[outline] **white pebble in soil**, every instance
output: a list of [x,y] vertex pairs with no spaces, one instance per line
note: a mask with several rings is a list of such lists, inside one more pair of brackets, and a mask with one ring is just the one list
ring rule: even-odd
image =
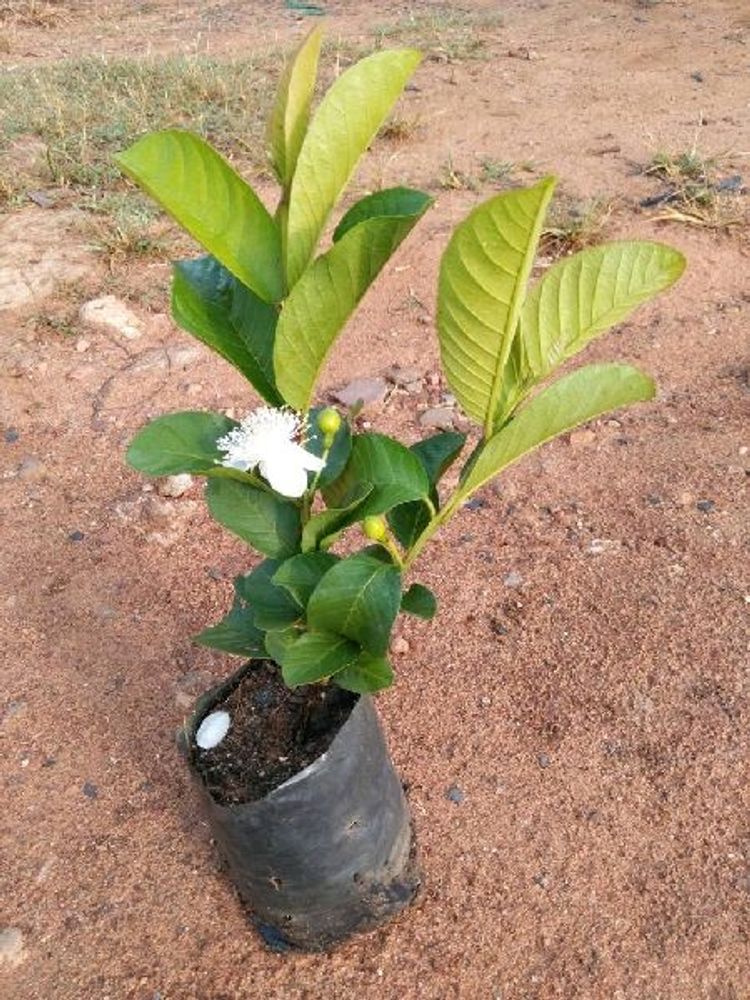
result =
[[212,749],[218,745],[225,737],[231,725],[231,720],[228,712],[220,710],[208,714],[201,723],[195,735],[195,741],[198,747],[205,750]]

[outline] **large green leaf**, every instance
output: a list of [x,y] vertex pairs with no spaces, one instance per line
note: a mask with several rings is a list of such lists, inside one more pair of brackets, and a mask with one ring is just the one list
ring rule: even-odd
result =
[[421,216],[432,203],[433,199],[423,191],[402,187],[396,187],[378,191],[359,200],[342,217],[333,234],[333,241],[337,242],[354,226],[369,218],[395,216]]
[[418,456],[397,441],[382,434],[368,433],[355,436],[349,461],[342,475],[323,492],[329,506],[343,506],[349,503],[363,483],[371,484],[373,488],[356,512],[356,520],[361,520],[367,516],[385,513],[397,505],[414,500],[423,500],[429,496],[430,484],[424,467]]
[[137,433],[128,448],[126,455],[128,463],[134,468],[149,475],[160,476],[182,473],[203,474],[216,471],[216,465],[224,457],[216,445],[216,440],[237,426],[236,422],[219,413],[195,411],[184,411],[163,416],[152,421]]
[[285,302],[278,324],[274,352],[274,367],[279,390],[291,406],[302,412],[309,407],[318,374],[335,339],[374,279],[419,218],[420,213],[409,216],[378,217],[365,220],[351,229],[323,255],[312,264],[293,288]]
[[382,655],[388,648],[390,632],[399,609],[401,597],[401,575],[396,567],[364,553],[357,553],[336,563],[322,578],[310,597],[307,607],[307,623],[310,630],[334,632],[347,637],[375,655]]
[[546,209],[556,184],[553,178],[547,178],[530,188],[502,193],[481,204],[455,229],[441,262],[438,292],[438,328],[443,365],[449,384],[467,414],[483,424],[486,437],[494,430],[503,384],[503,373],[515,334]]
[[390,664],[385,656],[375,656],[363,650],[354,662],[345,667],[334,676],[334,680],[337,685],[347,690],[361,694],[373,693],[388,687],[393,683],[394,675]]
[[278,313],[276,309],[259,298],[238,280],[212,256],[205,256],[197,259],[177,262],[174,266],[172,289],[172,314],[175,322],[214,350],[241,371],[263,398],[273,406],[282,406],[284,401],[275,386],[273,367],[273,344]]
[[331,507],[312,515],[303,528],[301,548],[304,553],[320,548],[324,549],[331,545],[339,534],[347,527],[359,519],[359,509],[374,487],[368,483],[359,483],[346,503],[341,507]]
[[272,640],[271,645],[281,662],[283,680],[290,687],[313,683],[334,675],[356,660],[361,651],[357,644],[338,634],[306,632],[290,644]]
[[495,475],[530,451],[556,436],[608,411],[636,402],[653,398],[655,387],[653,381],[634,367],[621,364],[598,364],[580,368],[555,382],[532,399],[511,420],[480,447],[461,484],[456,500],[461,502]]
[[311,101],[313,96],[322,37],[322,30],[316,26],[306,37],[292,58],[288,60],[280,81],[275,102],[268,124],[268,141],[272,166],[280,183],[287,188],[293,176],[298,156],[307,128]]
[[[461,452],[467,436],[461,433],[448,431],[438,433],[411,446],[410,450],[418,457],[425,469],[430,485],[430,495],[434,508],[437,509],[439,501],[436,485],[444,473]],[[424,502],[413,501],[394,508],[388,515],[390,527],[403,547],[410,548],[430,521],[431,513]]]
[[520,332],[527,363],[535,380],[541,380],[563,361],[583,349],[591,339],[627,317],[636,307],[670,286],[680,277],[685,267],[685,259],[679,251],[660,243],[641,241],[623,241],[596,246],[582,251],[553,265],[531,291],[522,310]]
[[146,135],[116,158],[120,167],[153,198],[211,254],[242,282],[268,303],[279,301],[283,295],[280,234],[274,220],[253,190],[211,146],[198,136],[188,131],[168,130]]
[[268,654],[265,647],[264,634],[255,624],[252,609],[237,605],[217,624],[204,630],[193,637],[193,641],[201,645],[235,655],[258,658],[266,658]]
[[326,93],[311,122],[301,148],[291,188],[288,217],[286,270],[289,288],[293,287],[309,264],[329,215],[349,180],[358,161],[373,139],[421,59],[420,53],[412,50],[388,50],[375,53],[357,63],[341,75]]
[[276,573],[284,563],[278,559],[266,559],[248,573],[237,577],[234,582],[237,595],[250,606],[256,625],[262,630],[283,630],[300,620],[303,616],[303,605],[294,599],[288,591],[272,582]]
[[310,552],[293,556],[282,563],[275,572],[272,578],[274,589],[284,588],[301,608],[306,608],[309,599],[323,575],[338,561],[338,557],[325,552]]
[[206,496],[210,512],[216,520],[265,555],[279,559],[288,557],[298,552],[301,535],[300,511],[296,505],[260,488],[231,479],[211,479],[207,487]]

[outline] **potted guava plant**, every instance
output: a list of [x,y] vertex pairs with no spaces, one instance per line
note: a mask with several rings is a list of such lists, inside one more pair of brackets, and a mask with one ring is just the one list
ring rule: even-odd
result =
[[[321,253],[316,250],[349,178],[420,61],[415,50],[383,50],[358,61],[335,81],[310,116],[321,38],[314,29],[285,68],[269,123],[269,152],[281,193],[273,215],[227,161],[196,135],[174,130],[145,136],[119,157],[120,166],[203,246],[206,255],[174,264],[172,311],[175,321],[237,367],[264,402],[239,422],[219,412],[182,412],[156,418],[137,434],[126,453],[131,467],[153,476],[189,473],[206,478],[210,515],[263,557],[234,581],[235,601],[223,620],[196,635],[196,642],[242,658],[240,670],[202,697],[182,730],[181,745],[208,809],[212,830],[247,909],[270,946],[322,950],[393,915],[415,896],[420,879],[407,802],[385,745],[372,697],[395,680],[388,656],[391,631],[400,612],[430,619],[436,614],[436,597],[411,577],[413,565],[434,533],[492,478],[536,447],[602,413],[653,398],[653,380],[628,364],[588,364],[550,382],[553,370],[681,276],[685,261],[675,249],[649,241],[605,243],[558,261],[528,288],[543,221],[556,182],[551,178],[494,196],[476,207],[454,230],[441,260],[437,296],[438,337],[445,378],[477,433],[440,432],[407,447],[386,434],[358,429],[355,414],[316,404],[316,382],[334,341],[373,280],[432,202],[426,193],[398,186],[362,197],[341,217]],[[457,486],[447,495],[440,478],[456,461],[462,464]]]

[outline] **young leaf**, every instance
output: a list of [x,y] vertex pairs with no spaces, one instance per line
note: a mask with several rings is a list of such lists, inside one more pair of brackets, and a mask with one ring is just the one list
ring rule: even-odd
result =
[[356,513],[356,520],[361,520],[366,516],[384,513],[397,505],[413,500],[421,500],[429,495],[430,485],[422,462],[414,453],[393,439],[377,433],[355,435],[349,461],[342,475],[324,491],[326,502],[332,505],[346,504],[361,483],[372,484],[372,489]]
[[280,666],[286,653],[302,634],[294,627],[281,630],[272,630],[267,632],[265,636],[265,648],[269,657]]
[[309,598],[324,574],[338,561],[338,557],[324,552],[310,552],[296,555],[280,564],[272,577],[273,589],[284,588],[292,597],[299,607],[306,608]]
[[656,389],[652,380],[631,366],[619,364],[597,364],[578,369],[560,379],[542,391],[529,402],[499,431],[481,445],[461,484],[457,500],[461,502],[495,475],[530,451],[560,434],[605,412],[636,402],[652,399]]
[[235,579],[235,588],[238,596],[250,606],[256,625],[262,630],[285,630],[303,617],[303,605],[299,602],[284,588],[274,585],[273,578],[284,563],[277,559],[266,559],[247,574],[239,576]]
[[329,215],[347,184],[358,161],[373,139],[421,59],[419,52],[404,49],[381,51],[361,60],[344,72],[325,94],[309,126],[300,151],[290,193],[286,268],[289,288],[294,286],[309,263]]
[[627,317],[636,307],[672,285],[681,275],[685,267],[685,258],[677,250],[662,244],[643,241],[623,241],[596,246],[559,261],[549,269],[527,297],[521,316],[520,333],[526,358],[535,381],[541,380],[563,361],[580,351],[596,336]]
[[369,218],[348,231],[330,250],[315,261],[291,290],[279,318],[274,349],[274,367],[279,390],[292,407],[303,412],[309,407],[318,374],[336,337],[380,270],[417,221],[420,215]]
[[184,411],[156,418],[139,431],[130,443],[126,455],[127,461],[132,467],[151,476],[160,476],[182,473],[205,474],[214,470],[223,456],[216,446],[216,440],[237,426],[236,422],[218,413],[194,411]]
[[[348,420],[342,419],[339,429],[336,433],[324,467],[319,476],[318,484],[321,489],[334,481],[341,473],[346,465],[351,451],[352,441],[351,429]],[[309,412],[307,424],[308,430],[306,449],[315,455],[322,456],[325,449],[324,436],[318,425],[317,416],[327,407],[320,406],[312,408]]]
[[301,548],[304,554],[316,549],[324,549],[331,545],[341,531],[359,519],[359,509],[365,499],[372,491],[373,487],[368,483],[358,483],[348,502],[342,507],[332,507],[311,516],[303,528]]
[[[419,458],[426,471],[430,486],[430,497],[436,510],[439,502],[436,486],[442,476],[461,452],[467,435],[451,431],[438,433],[411,446],[410,450]],[[430,520],[430,513],[425,503],[412,501],[394,508],[388,515],[388,523],[401,545],[408,549],[420,535]]]
[[438,291],[438,328],[443,366],[451,388],[467,414],[483,424],[486,438],[493,431],[500,402],[504,370],[515,334],[546,209],[556,184],[553,178],[547,178],[530,188],[502,193],[478,206],[455,230],[441,261]]
[[266,651],[263,632],[255,626],[252,610],[241,606],[236,606],[217,624],[202,631],[193,637],[193,641],[201,645],[235,655],[257,658],[266,658],[268,655]]
[[423,585],[416,583],[411,585],[401,598],[401,611],[428,620],[433,618],[437,610],[437,601],[435,595],[430,589]]
[[281,185],[287,188],[294,174],[298,156],[308,125],[310,106],[314,90],[322,36],[320,28],[315,27],[306,37],[292,58],[288,61],[280,81],[275,103],[268,123],[268,141],[272,166]]
[[382,655],[388,648],[390,632],[399,609],[401,596],[401,575],[397,568],[367,554],[357,553],[338,562],[323,576],[309,600],[307,607],[307,622],[310,630],[335,632],[350,639],[375,655]]
[[198,136],[187,131],[167,130],[146,135],[116,158],[118,165],[156,201],[211,254],[242,282],[266,302],[278,302],[283,294],[280,236],[275,222],[253,190],[211,146]]
[[357,201],[345,214],[338,224],[333,234],[333,241],[337,242],[354,226],[367,219],[377,217],[420,217],[434,201],[430,196],[419,190],[402,187],[396,187],[378,191]]
[[313,683],[336,674],[354,661],[360,653],[359,646],[338,634],[319,632],[306,632],[289,645],[279,644],[274,647],[280,656],[283,681],[290,687]]
[[301,524],[299,508],[295,504],[257,487],[230,479],[211,479],[207,487],[206,496],[210,512],[216,520],[265,555],[275,558],[286,558],[298,552],[301,535]]
[[172,315],[177,324],[210,347],[241,371],[263,398],[273,406],[282,406],[284,401],[275,386],[273,368],[273,345],[278,314],[276,309],[260,299],[210,255],[198,259],[176,262],[173,271],[172,296]]
[[354,662],[337,672],[333,679],[338,686],[358,694],[366,694],[373,693],[388,687],[393,683],[394,675],[390,664],[384,656],[375,656],[363,650]]

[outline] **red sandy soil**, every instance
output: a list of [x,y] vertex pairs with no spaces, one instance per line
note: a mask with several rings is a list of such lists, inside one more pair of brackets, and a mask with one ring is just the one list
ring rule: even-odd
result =
[[[627,358],[657,376],[658,400],[592,424],[590,433],[559,440],[517,466],[450,525],[419,565],[419,577],[437,590],[442,608],[437,624],[403,623],[409,651],[395,656],[398,684],[378,701],[395,760],[408,786],[427,877],[421,900],[394,923],[323,956],[282,957],[266,952],[248,926],[219,864],[172,737],[195,694],[234,665],[187,639],[227,607],[232,575],[249,564],[246,551],[207,517],[199,486],[180,499],[162,499],[122,462],[123,446],[146,418],[175,408],[252,407],[242,379],[143,305],[145,333],[134,342],[85,331],[89,346],[29,323],[24,312],[2,314],[2,625],[5,654],[2,695],[2,926],[20,929],[24,950],[0,966],[0,993],[11,1000],[346,1000],[353,997],[484,1000],[744,1000],[750,996],[750,852],[747,505],[750,299],[745,235],[659,223],[636,205],[655,185],[631,170],[658,148],[735,151],[734,170],[749,175],[750,17],[743,0],[645,4],[622,0],[509,1],[486,60],[424,65],[405,104],[424,126],[398,147],[376,144],[368,169],[393,182],[429,183],[450,153],[455,168],[474,169],[480,156],[533,163],[578,196],[607,195],[622,199],[609,233],[665,239],[686,252],[690,270],[678,287],[589,351],[587,360]],[[324,387],[383,372],[395,358],[426,373],[438,370],[432,321],[436,267],[451,226],[488,191],[444,191],[353,321],[324,379]],[[133,14],[134,4],[74,4],[77,13],[52,29],[16,26],[7,65],[152,42],[155,50],[185,47],[203,3],[153,2]],[[220,52],[293,41],[306,26],[271,4],[222,4],[211,42]],[[393,395],[370,418],[377,427],[415,440],[428,396]],[[369,22],[397,18],[406,5],[333,4],[330,30],[356,38]],[[1,220],[6,245],[44,212],[31,207]],[[165,265],[152,263],[131,274],[134,285],[165,284]]]

